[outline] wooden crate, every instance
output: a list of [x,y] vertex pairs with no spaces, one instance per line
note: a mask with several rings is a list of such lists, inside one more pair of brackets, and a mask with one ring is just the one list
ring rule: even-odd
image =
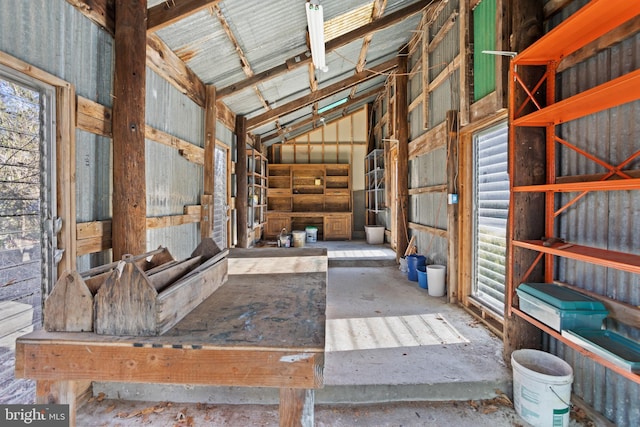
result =
[[[148,254],[136,256],[127,256],[122,260],[104,267],[102,272],[85,279],[76,272],[69,273],[59,280],[50,296],[45,303],[45,329],[49,331],[92,331],[98,334],[146,336],[162,335],[208,297],[227,280],[227,260],[228,250],[221,251],[211,239],[204,239],[188,259],[175,261],[165,249],[149,258]],[[153,262],[157,255],[160,262]]]

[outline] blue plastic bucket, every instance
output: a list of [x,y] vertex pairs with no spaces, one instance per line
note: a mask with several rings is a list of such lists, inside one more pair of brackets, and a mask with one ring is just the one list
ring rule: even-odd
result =
[[420,288],[424,289],[428,289],[428,282],[427,277],[426,266],[418,266],[417,268],[418,284]]
[[426,265],[426,257],[422,255],[413,254],[407,256],[408,278],[411,281],[418,281],[417,267]]

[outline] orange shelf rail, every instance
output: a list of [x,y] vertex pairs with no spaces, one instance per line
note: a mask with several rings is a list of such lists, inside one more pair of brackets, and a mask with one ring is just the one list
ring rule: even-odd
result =
[[542,240],[526,240],[520,241],[514,240],[512,242],[514,246],[534,250],[540,252],[564,257],[607,267],[612,267],[621,270],[633,273],[640,274],[640,255],[597,248],[586,246],[567,243],[555,244],[552,246],[544,246]]
[[516,56],[514,62],[520,65],[540,65],[558,61],[640,14],[640,2],[636,0],[593,0],[544,36],[537,42]]
[[567,99],[558,102],[527,115],[514,120],[513,126],[540,126],[556,125],[562,123],[637,100],[640,96],[640,69],[629,73]]

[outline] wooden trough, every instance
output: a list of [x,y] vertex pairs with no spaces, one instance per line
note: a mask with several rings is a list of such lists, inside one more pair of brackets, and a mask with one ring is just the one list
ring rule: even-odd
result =
[[98,334],[148,336],[163,334],[208,297],[227,280],[227,260],[228,250],[221,251],[211,239],[204,239],[188,259],[175,261],[166,247],[135,256],[124,256],[123,260],[95,268],[82,273],[74,271],[63,273],[45,302],[44,313],[44,327],[46,331],[87,332],[92,331]]

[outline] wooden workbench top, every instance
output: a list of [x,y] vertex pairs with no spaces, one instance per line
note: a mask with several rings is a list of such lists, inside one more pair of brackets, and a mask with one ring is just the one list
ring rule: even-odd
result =
[[266,248],[262,249],[231,249],[229,255],[229,274],[227,282],[165,334],[158,336],[141,337],[100,335],[89,332],[48,332],[40,330],[19,338],[19,342],[26,343],[32,341],[66,343],[88,343],[143,347],[204,348],[249,347],[253,350],[266,349],[290,350],[312,352],[324,352],[327,267],[326,249],[304,248]]

